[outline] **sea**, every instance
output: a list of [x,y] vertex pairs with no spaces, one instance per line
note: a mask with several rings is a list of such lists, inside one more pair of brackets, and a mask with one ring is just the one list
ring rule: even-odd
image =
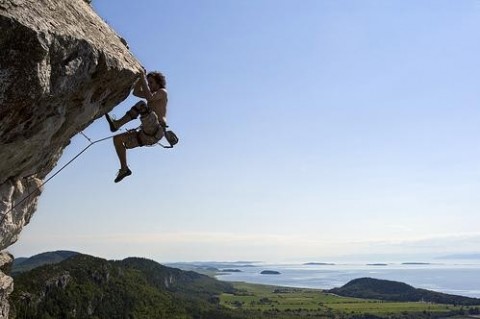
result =
[[[449,294],[480,298],[480,264],[470,263],[404,263],[370,264],[335,264],[321,263],[287,264],[243,263],[239,262],[222,269],[221,274],[216,276],[221,281],[233,281],[302,288],[329,289],[341,286],[356,278],[366,277],[396,281],[406,283],[416,288],[421,288]],[[260,274],[265,270],[277,272],[280,274]]]

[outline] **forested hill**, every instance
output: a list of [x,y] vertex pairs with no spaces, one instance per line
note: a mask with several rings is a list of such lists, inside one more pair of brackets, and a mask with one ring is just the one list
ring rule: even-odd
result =
[[218,296],[223,292],[233,292],[231,285],[197,273],[166,267],[151,260],[140,258],[130,258],[120,261],[111,261],[86,255],[79,254],[56,264],[45,265],[24,273],[18,274],[15,278],[15,289],[11,297],[14,318],[83,318],[226,318],[230,317],[221,313]]
[[14,276],[19,273],[31,270],[37,267],[48,264],[55,264],[78,254],[78,252],[68,251],[64,251],[61,250],[57,251],[47,252],[35,255],[29,258],[16,258],[13,262],[12,269],[12,273]]
[[480,305],[480,299],[447,294],[432,291],[424,289],[418,289],[404,283],[393,281],[370,278],[360,278],[351,281],[341,287],[328,290],[328,292],[342,296],[349,297],[395,301],[420,301],[444,304],[465,305]]

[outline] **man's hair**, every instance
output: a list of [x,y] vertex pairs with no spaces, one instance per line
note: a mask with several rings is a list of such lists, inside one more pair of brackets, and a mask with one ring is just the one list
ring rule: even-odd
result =
[[159,84],[161,88],[166,88],[166,81],[165,77],[162,73],[157,71],[152,71],[154,72],[150,72],[147,74],[147,78],[150,77],[151,77]]

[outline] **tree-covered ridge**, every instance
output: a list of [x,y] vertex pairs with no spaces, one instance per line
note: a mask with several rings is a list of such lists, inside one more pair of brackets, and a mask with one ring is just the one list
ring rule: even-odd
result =
[[11,297],[13,318],[64,318],[214,318],[219,311],[218,296],[223,292],[230,292],[234,289],[228,284],[203,275],[163,266],[151,260],[140,258],[130,258],[120,261],[112,261],[85,255],[77,255],[57,264],[42,266],[15,276],[15,290]]
[[351,281],[339,288],[335,288],[328,291],[341,296],[350,297],[395,301],[422,301],[442,304],[465,305],[480,305],[480,299],[446,294],[423,289],[416,288],[404,283],[393,281],[370,278],[359,278]]
[[77,252],[60,250],[58,251],[47,252],[35,255],[29,258],[15,258],[12,267],[12,274],[15,275],[15,274],[31,270],[38,267],[48,264],[55,264],[61,262],[80,253]]

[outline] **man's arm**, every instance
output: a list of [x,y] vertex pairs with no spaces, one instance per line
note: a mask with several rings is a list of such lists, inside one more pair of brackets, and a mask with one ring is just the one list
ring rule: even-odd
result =
[[146,78],[145,73],[141,73],[139,82],[140,82],[141,89],[143,94],[143,97],[148,101],[152,100],[153,96],[148,86],[148,84]]

